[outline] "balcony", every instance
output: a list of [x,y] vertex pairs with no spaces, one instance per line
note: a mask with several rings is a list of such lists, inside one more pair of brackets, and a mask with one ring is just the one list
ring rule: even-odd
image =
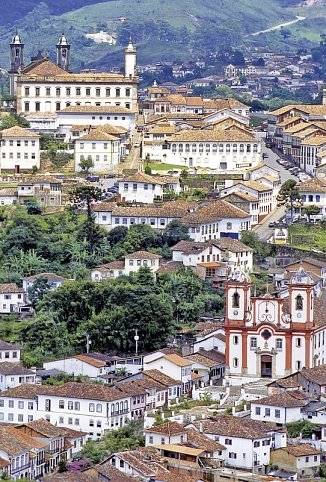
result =
[[11,474],[13,475],[18,473],[22,471],[30,468],[30,464],[29,463],[15,468],[11,468]]
[[122,415],[129,413],[129,409],[126,409],[122,410],[111,412],[111,417],[115,416]]

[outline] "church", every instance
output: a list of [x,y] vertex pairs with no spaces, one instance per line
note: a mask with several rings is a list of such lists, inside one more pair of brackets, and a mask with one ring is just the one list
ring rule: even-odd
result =
[[326,360],[326,343],[325,339],[326,325],[326,301],[316,298],[314,290],[314,280],[300,267],[298,271],[293,274],[288,286],[289,290],[289,298],[278,298],[269,294],[265,294],[261,296],[252,296],[251,290],[252,284],[249,276],[241,271],[235,271],[226,283],[226,317],[225,324],[226,346],[226,377],[235,384],[261,378],[276,378],[283,377],[302,369],[324,364]]
[[96,106],[100,107],[107,106],[137,111],[137,88],[138,84],[136,58],[136,49],[130,40],[129,44],[125,50],[125,74],[115,73],[74,73],[70,72],[71,54],[71,46],[67,38],[64,34],[60,37],[56,46],[56,63],[50,60],[47,56],[40,53],[35,57],[33,57],[28,65],[24,66],[24,43],[17,32],[10,45],[11,63],[9,72],[10,82],[10,93],[17,96],[17,113],[54,113],[71,106]]

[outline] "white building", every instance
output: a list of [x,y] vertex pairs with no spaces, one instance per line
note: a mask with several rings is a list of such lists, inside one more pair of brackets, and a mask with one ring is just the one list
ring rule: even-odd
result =
[[102,385],[72,382],[59,386],[35,385],[26,385],[17,387],[1,393],[0,402],[1,408],[0,417],[4,422],[23,423],[28,421],[44,418],[59,427],[69,427],[89,433],[89,438],[94,439],[100,438],[107,431],[122,427],[131,420],[130,403],[130,397],[115,388]]
[[284,425],[288,423],[298,421],[302,419],[302,408],[309,404],[309,400],[304,393],[297,391],[283,391],[285,392],[278,393],[259,400],[255,400],[251,402],[251,414],[250,416],[252,420],[259,420],[265,422],[271,422]]
[[136,117],[136,111],[122,106],[107,105],[99,106],[86,105],[80,106],[79,105],[66,107],[59,112],[57,112],[57,117],[56,126],[60,133],[67,134],[75,124],[80,126],[84,125],[89,127],[91,125],[97,127],[109,124],[116,127],[123,127],[133,134],[135,129]]
[[80,164],[83,160],[91,159],[93,164],[89,171],[100,172],[107,172],[116,166],[120,161],[120,157],[121,151],[119,138],[105,132],[100,128],[92,130],[87,134],[75,140],[75,171],[82,171]]
[[138,251],[125,256],[124,261],[114,261],[97,267],[93,269],[91,273],[91,277],[93,281],[99,281],[103,279],[125,275],[127,276],[134,273],[138,272],[141,267],[148,267],[153,274],[159,269],[161,256],[157,255],[157,254],[144,251]]
[[12,95],[17,94],[17,111],[28,113],[40,112],[45,113],[59,111],[71,105],[110,106],[118,105],[133,110],[137,109],[137,83],[136,50],[131,41],[125,51],[125,74],[113,73],[71,73],[69,69],[70,65],[70,45],[65,37],[61,37],[57,47],[57,64],[41,55],[34,58],[30,64],[24,67],[23,51],[24,47],[19,36],[15,36],[16,41],[10,45],[12,58],[10,74],[10,86]]
[[7,283],[5,284],[0,284],[0,313],[3,314],[15,313],[20,312],[21,307],[25,304],[25,294],[22,288],[19,288],[17,284],[13,283]]
[[316,135],[305,139],[301,142],[300,163],[300,167],[309,174],[314,176],[316,167],[320,164],[321,158],[321,151],[325,150],[326,144],[326,135]]
[[26,294],[28,299],[28,289],[32,287],[36,281],[40,278],[42,278],[46,279],[46,282],[49,287],[50,291],[51,290],[55,289],[61,286],[66,282],[71,280],[68,279],[58,275],[54,273],[38,273],[38,274],[23,278],[23,289]]
[[0,366],[0,391],[6,390],[12,388],[25,384],[36,384],[36,372],[23,366],[21,363],[14,363],[11,361],[1,361]]
[[[326,216],[326,180],[316,177],[308,180],[299,184],[298,187],[301,197],[303,205],[303,208],[311,206],[316,206],[320,208],[320,212],[318,216]],[[314,216],[311,217],[314,218]]]
[[62,181],[51,176],[35,176],[19,182],[18,187],[18,199],[20,203],[24,204],[28,203],[31,199],[36,198],[37,202],[43,207],[56,207],[61,206],[61,201]]
[[257,473],[263,473],[265,466],[270,464],[271,449],[275,447],[282,447],[286,446],[286,431],[275,429],[274,430],[267,426],[262,422],[226,415],[221,415],[209,420],[205,420],[198,422],[193,422],[185,428],[193,428],[226,447],[225,462],[226,466],[242,469],[253,470]]
[[246,130],[236,127],[232,127],[227,129],[189,129],[178,132],[175,136],[170,138],[165,146],[166,149],[162,151],[164,162],[181,166],[211,169],[224,172],[242,172],[249,167],[253,167],[261,163],[261,143]]
[[99,376],[106,374],[108,371],[106,362],[96,359],[95,359],[90,356],[81,354],[70,357],[49,362],[45,362],[43,365],[44,369],[48,370],[55,369],[62,371],[70,375],[78,376],[79,375],[86,376],[92,379],[98,380]]
[[190,390],[191,386],[192,362],[176,354],[161,355],[161,357],[159,353],[157,357],[150,360],[144,360],[144,370],[149,370],[156,369],[176,380],[180,380],[182,383],[182,389],[183,393],[187,393]]
[[1,170],[4,171],[13,171],[18,174],[22,171],[31,171],[35,165],[38,170],[40,167],[40,154],[39,135],[19,126],[15,126],[8,129],[6,129],[0,132],[0,148]]
[[11,362],[16,363],[20,361],[21,349],[18,345],[1,340],[0,341],[0,361]]
[[163,200],[163,190],[164,182],[158,177],[156,178],[141,172],[139,172],[128,177],[118,181],[119,194],[122,202],[130,202],[152,204],[156,200]]

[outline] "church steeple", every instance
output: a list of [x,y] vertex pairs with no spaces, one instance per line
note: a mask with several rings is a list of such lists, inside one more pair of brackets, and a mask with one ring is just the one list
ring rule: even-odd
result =
[[70,63],[70,50],[71,46],[68,41],[66,35],[62,34],[56,46],[57,52],[57,65],[64,69],[64,70],[69,71]]
[[16,95],[17,89],[17,79],[19,74],[24,66],[24,45],[17,30],[16,33],[12,39],[10,46],[10,68],[9,72],[10,82],[10,95]]
[[136,48],[133,44],[131,39],[130,37],[129,43],[126,49],[125,50],[125,77],[127,78],[131,78],[136,77],[137,73],[136,56]]

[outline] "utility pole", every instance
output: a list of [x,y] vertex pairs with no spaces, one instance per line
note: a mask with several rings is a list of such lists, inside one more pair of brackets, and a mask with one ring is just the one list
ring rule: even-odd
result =
[[87,355],[89,353],[90,345],[91,345],[90,336],[88,333],[85,333],[86,339],[86,351]]
[[134,338],[135,342],[135,353],[137,357],[138,354],[138,342],[139,340],[138,329],[135,329],[135,334]]

